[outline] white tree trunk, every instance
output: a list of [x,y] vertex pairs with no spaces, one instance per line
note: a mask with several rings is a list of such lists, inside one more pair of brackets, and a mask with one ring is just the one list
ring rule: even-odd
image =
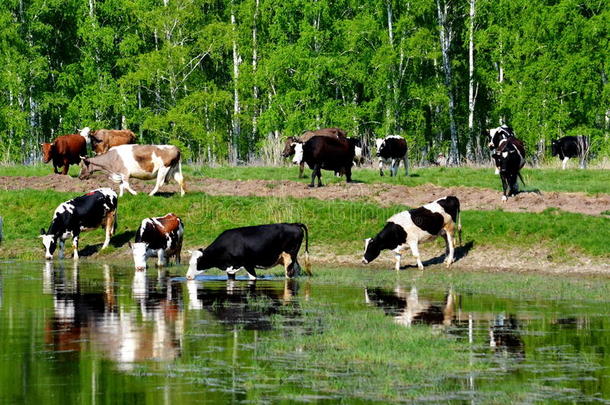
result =
[[259,114],[258,107],[258,96],[259,90],[255,79],[257,68],[257,61],[258,57],[257,52],[257,21],[259,10],[259,0],[255,0],[255,6],[252,31],[252,44],[253,48],[252,55],[252,70],[255,83],[253,87],[253,101],[252,124],[252,130],[251,141],[249,147],[249,154],[254,155],[254,145],[255,145],[258,133],[257,119]]
[[453,165],[459,164],[459,156],[457,130],[454,113],[455,105],[452,87],[452,74],[451,65],[449,57],[449,52],[451,45],[453,33],[452,29],[447,20],[449,5],[449,1],[444,1],[441,6],[441,0],[436,0],[439,25],[439,34],[442,54],[443,68],[445,75],[445,84],[447,89],[449,102],[448,102],[450,125],[451,142],[448,160],[448,164]]
[[468,105],[469,109],[468,122],[468,130],[469,134],[468,138],[466,155],[468,159],[473,160],[475,155],[474,150],[474,116],[475,107],[477,92],[475,88],[474,71],[475,67],[474,60],[474,30],[476,6],[476,0],[470,0],[470,8],[469,17],[470,21],[469,32],[469,100]]
[[233,35],[233,73],[234,95],[234,107],[232,125],[232,138],[229,158],[233,164],[237,162],[237,150],[238,146],[237,143],[241,133],[240,118],[241,109],[238,90],[239,66],[241,62],[241,58],[239,55],[237,45],[237,35],[235,13],[232,5],[231,12],[231,23]]

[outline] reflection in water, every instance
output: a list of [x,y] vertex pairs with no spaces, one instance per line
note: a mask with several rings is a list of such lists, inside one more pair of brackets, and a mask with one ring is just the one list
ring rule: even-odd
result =
[[365,288],[365,302],[382,308],[386,314],[391,315],[398,324],[409,326],[416,324],[451,326],[457,328],[454,333],[459,334],[467,328],[469,342],[473,343],[475,323],[485,323],[488,331],[488,346],[498,353],[518,359],[525,357],[524,344],[519,331],[519,322],[513,314],[505,317],[504,313],[497,314],[482,312],[468,312],[466,319],[462,319],[464,315],[456,304],[460,299],[452,289],[448,290],[443,301],[420,297],[418,290],[414,285],[409,291],[398,285],[394,290],[379,288]]
[[204,282],[192,280],[187,281],[187,288],[189,296],[189,309],[205,309],[223,323],[230,325],[243,325],[245,329],[266,330],[272,329],[270,316],[276,314],[281,310],[283,315],[292,318],[298,316],[299,312],[297,305],[292,302],[298,291],[299,287],[298,280],[288,279],[281,284],[277,282],[252,280],[246,281],[227,280],[227,282],[209,281]]
[[93,348],[101,352],[110,359],[116,361],[121,369],[132,369],[134,362],[149,360],[162,361],[172,360],[179,356],[184,328],[182,305],[178,298],[181,294],[174,294],[171,289],[180,287],[167,285],[165,277],[153,281],[143,272],[135,272],[132,288],[132,297],[137,305],[135,310],[132,305],[119,305],[116,288],[109,266],[104,266],[103,288],[97,288],[93,285],[80,283],[78,263],[68,272],[61,265],[54,269],[52,263],[45,263],[43,271],[43,293],[53,295],[54,315],[47,320],[45,338],[46,343],[52,345],[54,351],[75,352]]

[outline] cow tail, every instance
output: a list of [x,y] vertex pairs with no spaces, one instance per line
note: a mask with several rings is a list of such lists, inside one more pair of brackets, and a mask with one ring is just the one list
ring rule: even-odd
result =
[[518,172],[518,176],[522,183],[525,188],[526,185],[520,171]]
[[303,229],[305,236],[305,251],[304,262],[305,266],[304,269],[306,273],[308,276],[312,276],[310,258],[309,260],[308,243],[308,229],[306,225],[301,223],[297,223],[296,225]]
[[461,247],[462,243],[462,234],[461,215],[461,210],[459,206],[458,209],[457,214],[458,226],[457,224],[458,230],[458,238],[459,244]]

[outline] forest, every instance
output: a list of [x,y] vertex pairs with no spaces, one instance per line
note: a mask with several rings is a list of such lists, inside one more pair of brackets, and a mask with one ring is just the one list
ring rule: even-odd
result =
[[426,162],[443,152],[452,164],[489,161],[485,130],[506,122],[525,143],[529,161],[535,164],[550,157],[549,141],[567,135],[589,135],[592,157],[610,157],[610,87],[608,80],[610,60],[610,2],[597,0],[187,0],[0,0],[0,163],[31,163],[40,159],[40,143],[87,126],[94,128],[129,128],[138,134],[140,143],[170,143],[181,147],[186,159],[198,163],[223,163],[278,162],[277,147],[283,137],[322,127],[337,126],[371,144],[373,138],[396,133],[407,138],[414,162]]

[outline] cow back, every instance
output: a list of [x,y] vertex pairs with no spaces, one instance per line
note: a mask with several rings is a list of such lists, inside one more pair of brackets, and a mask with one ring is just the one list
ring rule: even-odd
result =
[[335,138],[347,138],[347,132],[339,128],[324,128],[318,130],[310,131],[306,131],[298,138],[303,144],[315,136],[319,136]]
[[98,154],[106,153],[109,148],[126,144],[133,144],[136,140],[136,136],[132,131],[127,129],[123,130],[116,130],[100,129],[91,133],[91,137],[93,144],[93,149]]
[[57,234],[65,232],[65,230],[76,230],[93,229],[99,227],[109,212],[117,210],[118,200],[116,193],[110,189],[106,188],[101,188],[63,203],[56,209],[48,234]]

